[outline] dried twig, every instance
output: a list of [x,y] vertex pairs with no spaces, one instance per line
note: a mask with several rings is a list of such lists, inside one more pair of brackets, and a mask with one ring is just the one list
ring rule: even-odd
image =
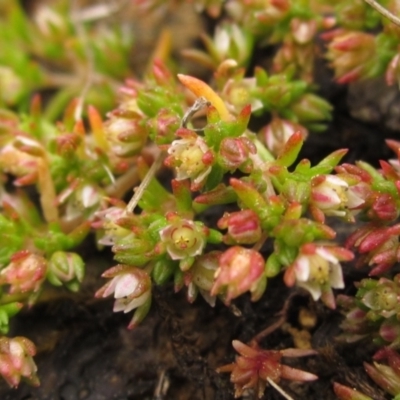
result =
[[154,161],[143,180],[139,186],[137,187],[133,196],[126,207],[126,211],[132,213],[135,208],[140,200],[145,190],[149,184],[151,180],[155,175],[159,168],[165,156],[164,152],[160,152]]
[[363,0],[372,7],[378,12],[386,18],[398,26],[400,26],[400,18],[396,16],[388,10],[374,0]]

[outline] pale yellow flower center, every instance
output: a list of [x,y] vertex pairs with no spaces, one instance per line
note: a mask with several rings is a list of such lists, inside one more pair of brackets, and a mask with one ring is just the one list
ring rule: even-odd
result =
[[375,292],[375,302],[378,308],[386,310],[392,310],[396,305],[398,301],[397,299],[397,295],[391,288],[385,287],[380,287],[382,288],[378,288]]
[[200,148],[193,144],[187,146],[182,152],[179,158],[186,170],[189,175],[192,175],[200,172],[204,167],[204,163],[202,162],[202,158],[204,154]]
[[185,249],[190,248],[194,246],[197,240],[195,235],[192,229],[188,227],[181,227],[179,228],[174,230],[172,234],[172,240],[176,247],[181,249]]
[[310,260],[310,280],[316,282],[320,285],[322,285],[326,284],[329,280],[330,269],[331,269],[329,261],[328,261],[321,257],[317,256]]
[[249,101],[249,91],[244,87],[237,87],[233,88],[231,93],[230,100],[232,104],[240,106],[247,104]]

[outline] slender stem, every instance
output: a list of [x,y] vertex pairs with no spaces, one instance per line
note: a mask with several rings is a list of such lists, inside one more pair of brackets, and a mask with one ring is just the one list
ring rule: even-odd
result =
[[286,299],[284,304],[282,308],[279,312],[280,317],[279,318],[276,322],[266,328],[253,337],[249,344],[250,346],[258,344],[260,341],[273,332],[279,328],[286,322],[288,309],[289,309],[290,303],[292,299],[297,293],[295,292],[290,294],[288,298]]
[[125,173],[116,179],[113,183],[108,186],[105,190],[108,196],[120,199],[123,197],[128,190],[136,185],[139,181],[139,177],[137,167],[133,166]]
[[162,152],[158,154],[158,155],[151,166],[143,180],[139,186],[135,191],[133,196],[126,207],[126,211],[132,213],[135,208],[140,200],[144,192],[149,184],[151,180],[155,175],[162,162],[164,158],[164,153]]
[[400,18],[396,16],[388,10],[374,0],[363,0],[372,7],[378,12],[385,17],[398,26],[400,26]]
[[277,384],[271,379],[268,376],[266,379],[269,384],[282,395],[285,399],[290,400],[295,400],[290,396]]

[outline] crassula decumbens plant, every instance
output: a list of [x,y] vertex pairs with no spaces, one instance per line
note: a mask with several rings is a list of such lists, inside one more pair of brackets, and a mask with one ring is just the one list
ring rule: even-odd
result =
[[[240,296],[248,294],[254,302],[268,295],[268,280],[280,279],[290,288],[298,287],[331,310],[339,305],[344,315],[341,338],[348,341],[369,338],[382,348],[374,355],[375,364],[365,364],[366,372],[391,395],[399,394],[398,353],[400,331],[399,276],[391,270],[399,262],[400,142],[387,141],[398,159],[382,161],[378,169],[362,161],[353,164],[341,163],[347,149],[339,149],[323,157],[314,165],[298,156],[309,131],[322,129],[330,116],[331,105],[316,94],[312,79],[313,58],[319,53],[314,39],[321,31],[327,43],[327,56],[341,84],[385,73],[389,84],[398,79],[398,31],[361,1],[340,2],[336,5],[299,1],[248,2],[236,0],[195,2],[213,17],[225,11],[231,19],[217,26],[214,37],[203,35],[205,51],[187,50],[185,55],[215,72],[212,84],[170,69],[162,59],[155,60],[143,79],[130,79],[120,88],[118,106],[103,116],[96,107],[86,106],[87,124],[80,116],[81,100],[71,101],[58,125],[49,122],[37,95],[30,102],[30,109],[24,116],[3,108],[0,113],[0,227],[4,240],[0,248],[0,334],[0,373],[12,387],[24,380],[38,385],[34,343],[23,337],[8,338],[9,320],[25,305],[33,305],[49,283],[76,292],[85,275],[84,261],[75,249],[94,231],[98,247],[111,247],[116,264],[102,274],[107,281],[95,294],[98,298],[114,297],[114,312],[130,313],[129,329],[142,322],[151,308],[153,287],[172,284],[174,292],[185,291],[189,302],[194,302],[199,295],[212,307],[219,301],[229,306]],[[265,333],[246,343],[234,339],[233,346],[238,355],[233,363],[219,367],[218,372],[229,372],[237,398],[251,390],[260,398],[268,385],[279,389],[280,380],[313,381],[319,378],[315,373],[292,368],[281,359],[317,355],[316,349],[262,349],[259,344]],[[345,288],[342,264],[354,260],[356,267],[370,266],[365,278],[358,283],[356,296],[335,296],[335,290]],[[280,43],[271,72],[257,66],[250,77],[246,70],[255,46]],[[338,243],[333,220],[358,225],[345,243]],[[333,390],[342,399],[368,399],[363,393],[336,382]],[[256,133],[249,128],[250,116],[269,112],[272,120]],[[9,84],[13,64],[0,69],[0,76]],[[13,83],[30,79],[14,68]],[[382,20],[385,25],[380,33],[365,33],[364,29],[375,29]],[[33,184],[39,196],[35,203],[28,193]],[[158,171],[169,171],[168,181],[158,179]],[[218,218],[211,225],[206,215],[212,210]],[[1,104],[14,105],[18,99],[5,97]],[[144,1],[140,6],[157,7],[157,1]],[[388,8],[395,12],[398,2],[390,2]]]

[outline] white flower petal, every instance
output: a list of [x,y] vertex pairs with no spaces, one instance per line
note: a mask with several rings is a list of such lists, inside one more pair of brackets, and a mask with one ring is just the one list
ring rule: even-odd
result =
[[355,208],[363,204],[364,202],[364,201],[361,197],[357,195],[357,193],[350,188],[350,189],[347,194],[348,201],[347,204],[348,208],[351,208],[349,209]]
[[312,296],[314,301],[317,301],[321,296],[322,290],[321,292],[321,287],[318,283],[312,282],[298,282],[298,286],[303,288],[307,290],[311,295]]
[[140,296],[136,298],[135,298],[129,302],[124,310],[124,313],[127,313],[134,309],[139,307],[145,303],[149,297],[150,293],[148,292],[146,292]]
[[115,276],[108,284],[108,285],[105,290],[102,296],[103,297],[107,297],[113,293],[114,293],[116,285],[118,280],[118,276]]
[[317,247],[315,253],[317,254],[323,258],[324,259],[332,263],[338,263],[338,259],[331,253],[326,249],[319,247]]
[[136,289],[139,283],[139,282],[136,276],[132,274],[126,273],[128,274],[123,274],[117,277],[120,278],[117,280],[115,289],[114,296],[116,299],[128,296],[132,294]]
[[295,263],[294,267],[296,276],[296,280],[304,282],[308,280],[309,279],[310,269],[310,262],[307,256],[300,256],[295,262]]
[[341,266],[339,263],[335,263],[337,264],[332,264],[331,267],[330,278],[329,283],[332,288],[338,289],[342,289],[345,287],[343,278],[343,274]]

